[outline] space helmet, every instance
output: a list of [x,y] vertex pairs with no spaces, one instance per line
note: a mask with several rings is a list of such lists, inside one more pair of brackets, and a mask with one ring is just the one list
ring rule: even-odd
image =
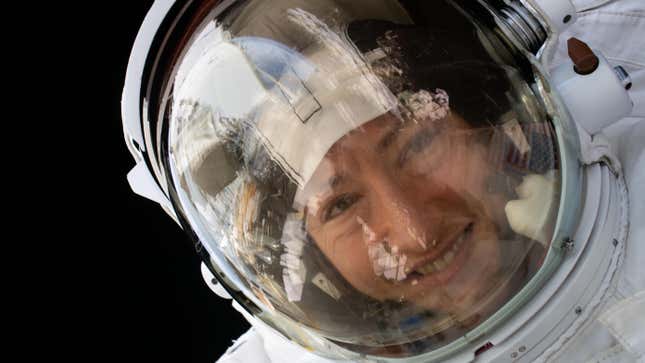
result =
[[[290,0],[205,1],[169,2],[159,32],[152,39],[141,83],[147,85],[142,101],[145,133],[129,140],[130,146],[154,174],[169,202],[166,207],[194,240],[207,266],[234,298],[261,321],[292,340],[324,356],[352,359],[403,359],[436,360],[465,349],[478,350],[482,338],[514,315],[547,281],[564,257],[566,244],[560,243],[575,225],[576,188],[580,178],[575,160],[578,136],[569,116],[553,92],[536,54],[548,33],[525,8],[494,1]],[[537,26],[512,27],[513,21]]]

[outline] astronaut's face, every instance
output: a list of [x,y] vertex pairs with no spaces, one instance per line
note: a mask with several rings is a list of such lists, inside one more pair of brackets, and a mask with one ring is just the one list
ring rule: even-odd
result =
[[477,140],[482,134],[481,130],[472,129],[458,116],[453,114],[436,121],[402,121],[389,113],[365,124],[346,135],[331,148],[305,188],[307,197],[306,213],[307,231],[342,276],[358,290],[378,300],[409,301],[423,308],[450,314],[471,311],[480,303],[484,295],[499,284],[497,277],[500,269],[500,234],[508,227],[503,211],[506,200],[502,195],[487,193],[487,180],[494,172],[487,161],[486,149]]

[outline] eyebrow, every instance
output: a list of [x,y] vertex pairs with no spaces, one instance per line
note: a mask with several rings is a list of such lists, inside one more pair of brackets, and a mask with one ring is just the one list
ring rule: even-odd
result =
[[379,141],[377,144],[376,149],[377,152],[382,152],[386,150],[390,145],[392,145],[399,135],[402,128],[404,124],[394,124],[391,128]]
[[419,148],[421,148],[428,143],[432,142],[435,137],[438,131],[429,127],[425,127],[416,131],[414,135],[408,140],[401,150],[400,155],[397,162],[400,167],[403,163],[408,153],[412,150],[418,151]]
[[328,183],[332,189],[336,189],[338,186],[344,182],[345,178],[343,175],[339,174],[336,174],[334,175],[328,179]]
[[[376,145],[376,151],[381,152],[385,151],[390,145],[392,145],[397,138],[400,134],[400,132],[405,126],[408,122],[401,122],[403,123],[393,124],[390,128],[381,138]],[[328,179],[327,183],[331,188],[333,190],[337,189],[340,185],[344,183],[346,178],[341,174],[335,174]]]

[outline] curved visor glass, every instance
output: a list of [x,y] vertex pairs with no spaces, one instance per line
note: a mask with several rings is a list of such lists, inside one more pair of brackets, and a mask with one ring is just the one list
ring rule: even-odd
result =
[[553,125],[531,74],[506,54],[494,54],[480,27],[454,7],[426,1],[279,1],[241,1],[224,9],[214,8],[201,22],[181,52],[168,84],[168,164],[180,207],[203,244],[231,280],[266,312],[290,319],[348,349],[379,356],[402,356],[430,351],[456,340],[483,322],[517,294],[543,264],[553,235],[560,190],[559,155]]

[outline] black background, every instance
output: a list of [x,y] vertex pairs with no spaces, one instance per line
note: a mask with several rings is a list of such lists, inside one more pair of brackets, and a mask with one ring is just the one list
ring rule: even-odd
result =
[[[134,194],[127,183],[126,174],[135,165],[123,140],[120,102],[129,54],[139,28],[153,1],[111,1],[100,5],[91,4],[71,9],[63,16],[55,18],[56,26],[65,30],[65,35],[57,36],[52,55],[65,58],[65,75],[78,82],[64,100],[56,101],[57,109],[65,107],[78,117],[64,118],[74,132],[65,136],[62,143],[76,146],[73,154],[64,155],[64,161],[72,161],[74,171],[65,183],[82,207],[76,208],[74,218],[66,217],[66,235],[75,237],[74,247],[67,260],[75,262],[66,267],[73,291],[69,296],[60,292],[63,308],[58,312],[53,330],[63,342],[56,347],[64,352],[80,355],[84,361],[141,362],[213,362],[250,326],[227,300],[223,300],[210,291],[201,277],[199,259],[188,237],[157,204]],[[71,328],[69,315],[81,324],[73,325],[74,334],[64,333]],[[67,44],[73,51],[70,58],[64,48]],[[64,81],[57,80],[61,88],[65,87]]]

